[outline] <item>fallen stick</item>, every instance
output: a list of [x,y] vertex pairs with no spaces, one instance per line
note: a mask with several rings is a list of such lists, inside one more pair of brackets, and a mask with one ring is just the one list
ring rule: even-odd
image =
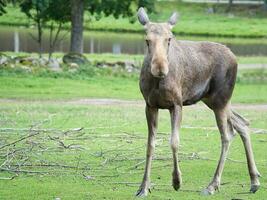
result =
[[10,169],[4,168],[0,168],[0,171],[5,171],[19,173],[25,173],[40,174],[47,174],[52,172],[38,171],[34,171],[22,170]]
[[[77,167],[75,166],[62,165],[56,164],[24,164],[22,165],[11,165],[9,166],[16,167],[20,167],[18,166],[23,167],[49,167],[47,168],[52,167],[50,168],[55,167],[61,168],[72,169],[77,169]],[[79,167],[78,170],[91,170],[90,167]]]
[[36,133],[26,136],[23,137],[15,141],[8,144],[4,145],[0,147],[0,150],[8,146],[14,145],[15,144],[26,139],[37,135],[41,133],[40,132],[36,132]]
[[13,180],[17,175],[10,177],[0,177],[0,180]]
[[0,132],[16,131],[21,131],[26,132],[30,131],[35,132],[47,132],[56,131],[60,131],[57,129],[43,129],[27,128],[0,128]]
[[80,131],[84,129],[83,127],[78,127],[80,128],[75,128],[67,130],[53,129],[46,129],[30,128],[0,128],[0,132],[15,131],[21,131],[25,132],[29,131],[34,132],[56,132],[54,131],[59,132],[63,132],[63,134],[65,134],[71,132]]

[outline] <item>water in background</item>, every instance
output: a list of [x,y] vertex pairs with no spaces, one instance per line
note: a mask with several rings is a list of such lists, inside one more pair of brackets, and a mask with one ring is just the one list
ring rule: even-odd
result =
[[[103,53],[126,54],[143,54],[145,47],[144,43],[143,34],[120,33],[106,32],[84,32],[84,53]],[[23,28],[18,28],[0,27],[0,51],[29,52],[38,52],[38,46],[37,42],[32,37],[37,35],[37,31],[35,29]],[[240,39],[221,38],[189,37],[182,37],[178,36],[177,38],[185,39],[190,40],[206,40],[217,41],[222,43],[228,46],[236,55],[247,56],[252,56],[267,55],[267,41],[263,39]],[[68,52],[69,49],[70,33],[64,30],[61,35],[64,39],[60,40],[56,46],[55,51],[60,52]],[[43,48],[44,52],[49,52],[49,36],[48,32],[45,32],[43,40]]]

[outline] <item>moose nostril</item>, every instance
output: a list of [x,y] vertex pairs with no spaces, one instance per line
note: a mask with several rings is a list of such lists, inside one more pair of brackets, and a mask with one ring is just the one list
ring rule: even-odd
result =
[[164,78],[165,76],[165,72],[164,74],[161,70],[158,75],[160,78]]

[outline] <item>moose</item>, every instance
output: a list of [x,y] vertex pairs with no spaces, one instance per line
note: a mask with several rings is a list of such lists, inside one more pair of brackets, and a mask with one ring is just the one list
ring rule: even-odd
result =
[[148,130],[148,139],[147,146],[145,170],[142,182],[139,189],[135,195],[139,197],[146,196],[150,190],[150,177],[152,157],[155,147],[155,139],[158,121],[158,109],[168,109],[170,113],[171,123],[171,130],[170,143],[173,159],[172,186],[177,191],[180,187],[182,182],[181,173],[178,162],[179,132],[182,116],[182,107],[194,104],[199,101],[203,102],[214,112],[216,121],[221,137],[221,152],[217,167],[213,178],[209,184],[202,192],[203,195],[212,195],[219,189],[222,173],[230,144],[235,135],[235,131],[239,133],[244,146],[251,183],[250,192],[254,193],[259,189],[260,185],[259,179],[260,175],[255,163],[249,132],[248,121],[236,112],[231,109],[231,104],[230,100],[234,89],[237,71],[237,61],[235,55],[225,46],[218,43],[203,41],[197,42],[176,40],[171,30],[178,20],[178,15],[175,11],[166,23],[158,23],[150,22],[149,18],[144,9],[140,7],[137,14],[139,22],[143,25],[145,32],[145,40],[147,49],[140,75],[140,89],[146,103],[145,111],[146,115]]

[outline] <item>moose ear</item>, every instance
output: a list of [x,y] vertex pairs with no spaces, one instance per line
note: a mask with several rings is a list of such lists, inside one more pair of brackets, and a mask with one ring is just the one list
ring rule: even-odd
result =
[[138,10],[137,14],[139,22],[143,25],[145,26],[149,21],[149,18],[143,7],[140,7]]
[[174,27],[178,20],[178,13],[176,12],[174,12],[171,16],[168,21],[168,23],[172,29]]

